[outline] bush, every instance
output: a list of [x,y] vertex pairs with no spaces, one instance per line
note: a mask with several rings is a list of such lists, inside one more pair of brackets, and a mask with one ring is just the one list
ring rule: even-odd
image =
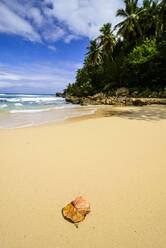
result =
[[166,85],[164,88],[163,96],[166,97]]
[[[166,60],[163,56],[163,52],[160,51],[159,46],[156,42],[156,40],[150,40],[146,39],[143,44],[134,48],[132,52],[125,58],[122,66],[123,74],[123,78],[124,86],[129,87],[138,87],[139,91],[143,88],[148,88],[155,91],[158,87],[162,88],[163,82],[165,79],[164,75],[165,73],[165,64],[163,60]],[[146,91],[145,94],[147,95]]]

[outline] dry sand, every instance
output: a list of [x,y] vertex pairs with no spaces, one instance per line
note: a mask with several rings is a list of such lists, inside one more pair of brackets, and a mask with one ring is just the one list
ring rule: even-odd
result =
[[[160,106],[153,108],[137,108],[137,114],[133,115],[107,117],[70,122],[65,124],[36,127],[13,130],[0,131],[0,248],[102,248],[166,248],[166,120],[165,116],[166,106],[162,113]],[[78,229],[72,224],[63,219],[61,212],[62,207],[81,194],[90,201],[92,210],[84,222],[80,223]],[[108,108],[105,116],[109,116]]]

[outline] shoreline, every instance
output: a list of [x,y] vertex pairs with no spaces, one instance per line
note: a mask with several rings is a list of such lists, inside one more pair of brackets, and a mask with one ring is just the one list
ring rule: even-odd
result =
[[[113,117],[118,117],[126,119],[135,119],[148,121],[157,121],[166,119],[166,106],[164,105],[152,104],[154,105],[136,106],[127,106],[121,105],[123,106],[113,105],[96,105],[93,113],[88,113],[87,115],[84,108],[84,113],[77,116],[69,117],[62,120],[56,121],[52,121],[50,122],[32,125],[2,129],[0,129],[0,132],[13,130],[26,129],[51,126],[55,126],[64,125],[76,122],[81,121],[92,119],[99,119],[108,117],[112,118]],[[84,106],[85,108],[87,107],[87,112],[91,106],[92,105],[88,106]]]

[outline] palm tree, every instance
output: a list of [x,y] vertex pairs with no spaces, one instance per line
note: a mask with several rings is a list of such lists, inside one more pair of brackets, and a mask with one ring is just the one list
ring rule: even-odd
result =
[[97,39],[98,42],[101,49],[102,60],[104,73],[105,75],[108,74],[107,72],[111,61],[113,61],[113,51],[116,44],[115,36],[114,36],[112,28],[111,30],[112,25],[111,23],[107,23],[103,25],[100,30],[101,34]]
[[113,53],[113,50],[116,44],[115,36],[113,35],[113,31],[111,29],[111,25],[112,27],[111,23],[107,23],[103,25],[103,26],[100,30],[101,34],[98,38],[98,39],[100,42],[99,44],[101,48],[103,53],[107,55],[111,55],[109,54]]
[[141,35],[141,29],[139,23],[139,17],[143,10],[142,9],[138,7],[138,0],[124,0],[125,5],[125,9],[119,9],[117,12],[116,16],[120,17],[125,18],[124,20],[115,26],[115,28],[119,28],[117,34],[123,37],[126,42],[130,44],[137,43],[138,39]]
[[141,16],[140,21],[140,23],[144,39],[146,37],[147,37],[151,39],[156,38],[160,29],[161,23],[159,16],[159,1],[157,0],[144,0],[143,2],[143,6],[142,8],[144,11]]
[[161,22],[162,24],[161,25],[163,26],[161,27],[163,31],[166,31],[166,0],[162,0],[159,6],[160,8]]
[[85,69],[86,69],[89,76],[92,80],[91,84],[95,86],[93,87],[96,87],[97,81],[97,72],[98,68],[101,63],[102,59],[101,53],[101,49],[100,49],[99,45],[96,40],[92,40],[91,42],[90,40],[90,46],[87,47],[88,51],[89,50],[85,59],[84,62]]
[[90,40],[90,46],[87,47],[88,51],[89,50],[87,54],[87,56],[85,60],[86,63],[91,63],[89,64],[95,65],[100,63],[102,58],[101,55],[101,51],[99,46],[96,40],[92,40],[91,42]]

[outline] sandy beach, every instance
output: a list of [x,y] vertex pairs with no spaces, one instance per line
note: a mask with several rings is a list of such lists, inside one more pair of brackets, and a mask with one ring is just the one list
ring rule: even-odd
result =
[[[137,108],[134,114],[127,110],[126,115],[120,115],[112,114],[112,109],[107,109],[103,115],[97,118],[83,118],[78,121],[71,121],[61,124],[0,131],[0,248],[107,248],[166,248],[166,242],[166,110],[166,106],[151,107]],[[82,195],[91,203],[91,212],[80,225],[78,229],[62,217],[61,209],[78,195]]]

